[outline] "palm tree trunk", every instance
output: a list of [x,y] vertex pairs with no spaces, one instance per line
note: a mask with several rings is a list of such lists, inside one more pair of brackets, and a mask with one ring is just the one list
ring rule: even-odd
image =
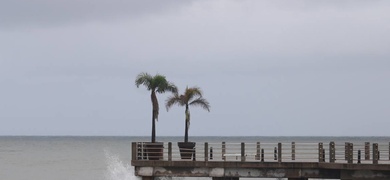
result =
[[185,128],[185,135],[184,142],[188,142],[188,125],[186,121]]
[[152,143],[156,142],[156,133],[155,122],[158,117],[158,103],[156,95],[153,89],[151,94],[152,108],[152,132],[151,141]]
[[189,126],[188,128],[189,121],[188,123],[189,119],[188,105],[186,105],[185,116],[186,114],[185,127],[185,131],[184,142],[188,142],[188,130]]
[[151,141],[153,144],[156,140],[155,124],[155,114],[153,109],[152,118],[152,130]]

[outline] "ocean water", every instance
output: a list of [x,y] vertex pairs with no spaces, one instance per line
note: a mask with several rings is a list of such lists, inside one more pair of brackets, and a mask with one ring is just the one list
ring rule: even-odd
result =
[[[29,180],[33,179],[46,180],[134,180],[140,179],[134,175],[134,169],[131,165],[131,142],[141,142],[149,141],[150,137],[49,137],[24,136],[0,136],[0,179],[9,180]],[[191,137],[190,140],[201,143],[206,142],[215,143],[224,141],[227,142],[255,142],[259,141],[264,142],[322,142],[327,143],[331,141],[340,142],[354,142],[359,143],[368,142],[389,144],[390,137]],[[182,137],[158,137],[158,141],[165,142],[175,142],[182,141]],[[186,179],[197,179],[195,178],[173,178],[177,180]],[[200,179],[209,179],[207,178],[197,178]]]

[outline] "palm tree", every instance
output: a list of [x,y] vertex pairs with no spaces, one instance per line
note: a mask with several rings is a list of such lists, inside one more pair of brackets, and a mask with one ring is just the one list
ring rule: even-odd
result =
[[159,106],[157,98],[156,93],[163,93],[167,91],[174,92],[172,93],[177,93],[177,87],[172,83],[166,80],[166,77],[157,73],[154,77],[149,74],[144,72],[139,74],[136,78],[135,83],[137,87],[137,89],[140,85],[144,85],[147,89],[147,90],[151,91],[152,111],[152,133],[151,142],[155,143],[156,139],[155,126],[155,121],[159,120],[158,119],[159,111]]
[[210,106],[208,101],[202,97],[202,92],[200,88],[199,87],[195,87],[189,88],[187,87],[184,93],[185,94],[180,95],[177,93],[175,93],[166,100],[166,104],[167,112],[171,106],[175,104],[179,105],[180,106],[185,106],[185,133],[184,142],[188,143],[188,131],[190,123],[190,115],[189,106],[199,106],[204,109],[208,111],[210,111]]

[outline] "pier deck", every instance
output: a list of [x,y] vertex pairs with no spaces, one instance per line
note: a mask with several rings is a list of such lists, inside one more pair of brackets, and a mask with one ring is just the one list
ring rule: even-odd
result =
[[259,142],[251,143],[197,143],[195,149],[186,149],[181,154],[177,145],[169,142],[156,144],[139,142],[132,142],[132,164],[135,168],[135,172],[137,176],[141,176],[145,180],[153,179],[153,177],[212,177],[214,180],[248,178],[287,178],[290,180],[306,180],[310,178],[340,179],[345,180],[353,179],[356,180],[370,179],[381,180],[390,179],[390,144],[380,144],[367,142],[360,144],[354,144],[347,142],[342,144],[331,142],[327,144],[321,143],[263,143]]

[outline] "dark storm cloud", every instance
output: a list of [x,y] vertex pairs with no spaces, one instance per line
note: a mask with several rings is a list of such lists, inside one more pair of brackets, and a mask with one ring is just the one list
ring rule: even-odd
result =
[[192,1],[186,1],[166,0],[162,1],[148,0],[109,0],[111,1],[103,0],[2,0],[0,3],[0,28],[26,27],[49,26],[55,26],[67,24],[82,23],[93,21],[114,21],[118,19],[140,17],[138,16],[160,13],[169,10],[176,10],[183,5],[190,4]]

